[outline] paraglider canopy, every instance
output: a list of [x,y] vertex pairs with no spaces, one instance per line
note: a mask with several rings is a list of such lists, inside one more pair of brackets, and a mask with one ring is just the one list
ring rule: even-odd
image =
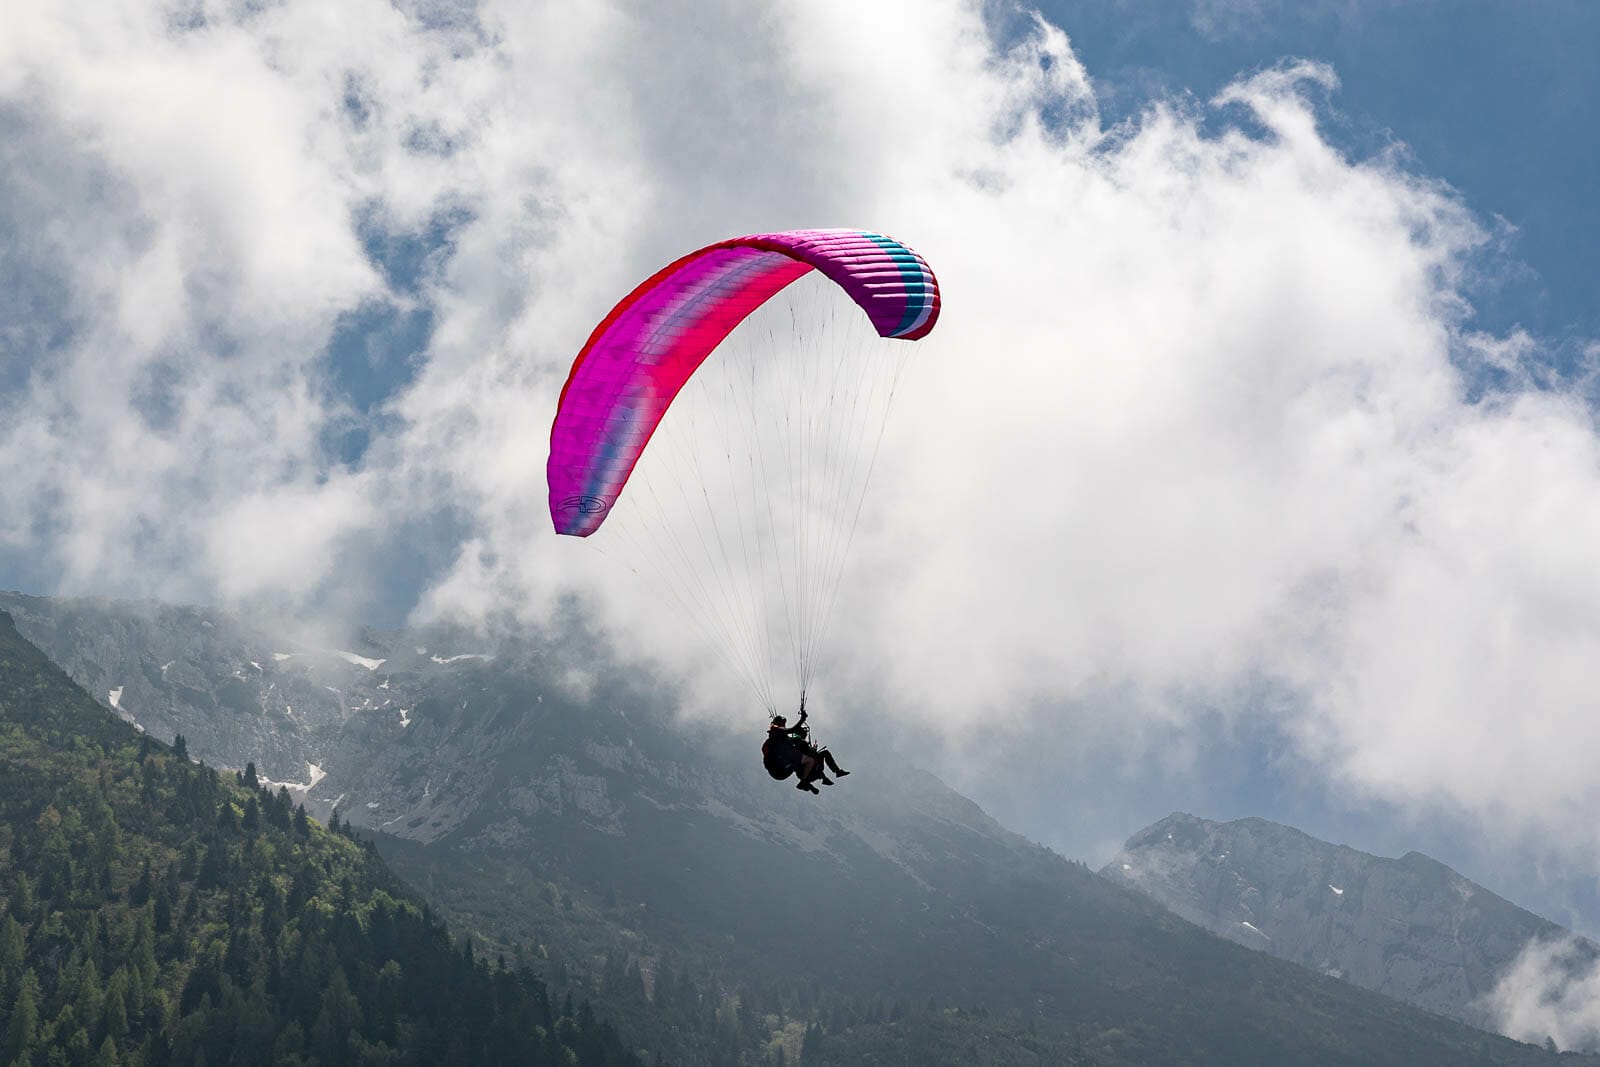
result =
[[880,337],[912,340],[927,336],[937,321],[941,301],[935,276],[918,254],[888,237],[858,229],[788,231],[733,238],[690,253],[652,276],[619,302],[598,326],[576,358],[561,395],[552,429],[547,471],[550,514],[557,533],[587,537],[603,524],[669,405],[710,352],[755,309],[798,278],[816,269],[840,286],[866,314]]
[[598,325],[572,364],[553,422],[547,471],[550,515],[557,533],[587,538],[603,529],[588,551],[611,557],[674,604],[672,642],[687,625],[698,628],[769,710],[776,711],[783,659],[788,658],[799,692],[806,693],[826,633],[908,347],[894,342],[924,338],[937,323],[941,297],[933,273],[917,253],[888,237],[862,230],[804,230],[736,237],[693,252],[656,273],[619,302]]

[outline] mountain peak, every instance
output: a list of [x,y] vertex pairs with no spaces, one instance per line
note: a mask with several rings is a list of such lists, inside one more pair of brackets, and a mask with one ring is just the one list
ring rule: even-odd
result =
[[1230,940],[1488,1029],[1494,1025],[1481,1001],[1531,939],[1564,935],[1562,928],[1512,904],[1417,850],[1393,860],[1323,841],[1294,828],[1256,817],[1220,823],[1176,812],[1133,835],[1101,873],[1156,900],[1180,916]]

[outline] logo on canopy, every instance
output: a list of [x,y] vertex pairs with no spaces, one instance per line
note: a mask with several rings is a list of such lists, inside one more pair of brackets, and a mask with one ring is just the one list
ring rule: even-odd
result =
[[574,495],[562,499],[557,506],[560,510],[576,512],[587,515],[597,514],[607,509],[609,505],[605,498],[585,495]]

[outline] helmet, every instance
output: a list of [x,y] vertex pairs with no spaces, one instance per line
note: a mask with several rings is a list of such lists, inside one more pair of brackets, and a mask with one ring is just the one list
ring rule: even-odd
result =
[[771,727],[776,728],[784,728],[786,725],[786,717],[782,715],[775,715],[771,721]]

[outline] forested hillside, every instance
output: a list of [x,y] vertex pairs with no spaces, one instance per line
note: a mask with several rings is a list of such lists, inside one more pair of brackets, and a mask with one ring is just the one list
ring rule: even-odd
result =
[[0,612],[0,1064],[629,1064],[636,1060],[586,1005],[552,1005],[544,984],[529,971],[475,956],[470,944],[454,945],[440,921],[389,873],[370,845],[324,829],[279,791],[263,788],[252,774],[222,774],[188,760],[181,737],[173,749],[116,720],[16,633],[10,617]]

